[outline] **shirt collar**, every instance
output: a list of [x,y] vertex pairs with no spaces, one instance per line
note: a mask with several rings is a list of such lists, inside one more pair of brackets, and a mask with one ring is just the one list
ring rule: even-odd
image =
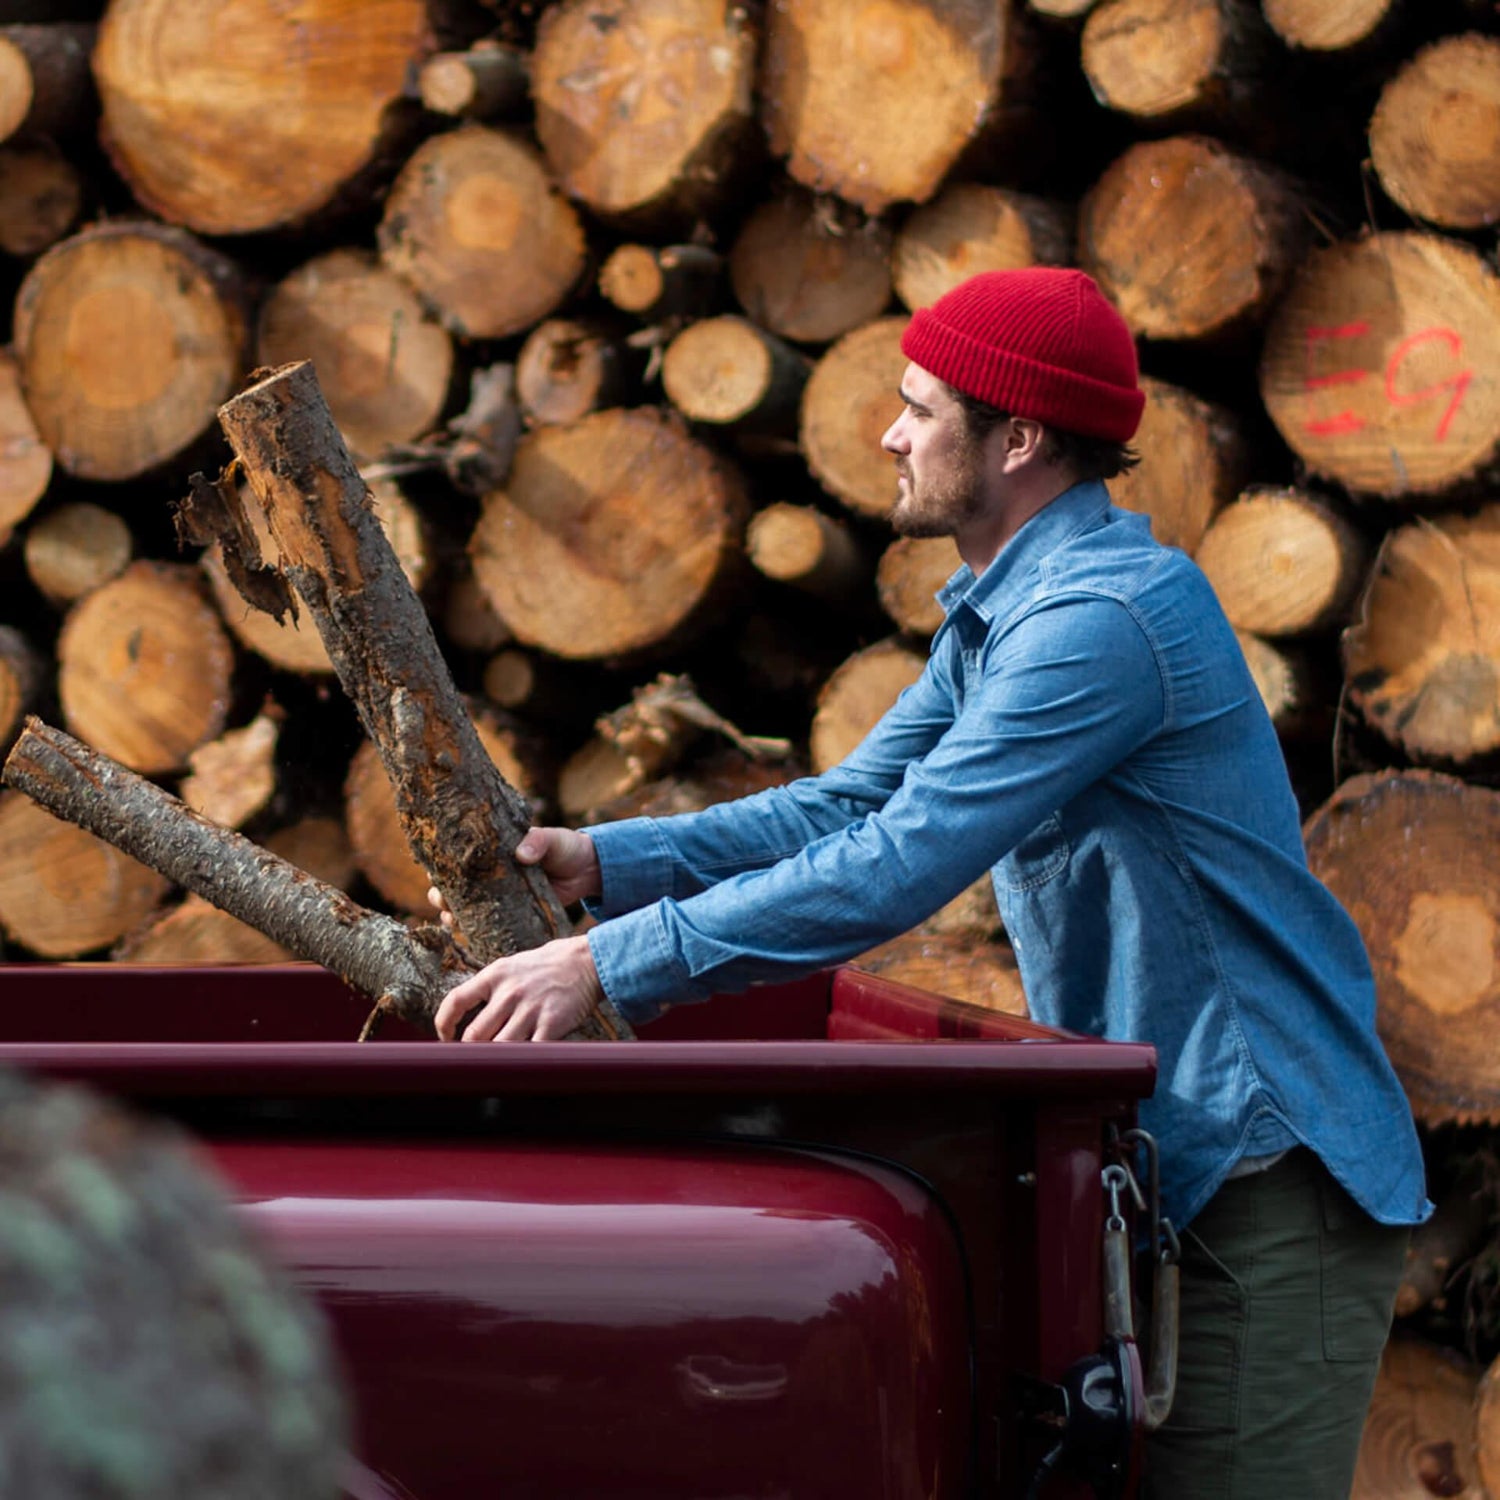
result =
[[1070,487],[1025,522],[978,577],[963,563],[935,596],[947,615],[961,602],[967,603],[987,624],[993,617],[993,603],[1011,580],[1035,568],[1047,555],[1091,526],[1110,507],[1110,496],[1101,480],[1088,480]]

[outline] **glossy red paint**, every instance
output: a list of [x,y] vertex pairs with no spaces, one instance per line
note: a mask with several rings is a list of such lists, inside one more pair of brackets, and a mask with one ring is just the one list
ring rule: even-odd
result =
[[[82,1080],[177,1113],[205,1138],[295,1267],[333,1311],[355,1382],[371,1465],[354,1493],[377,1495],[383,1482],[423,1500],[459,1493],[588,1496],[1004,1496],[1021,1492],[1016,1376],[1054,1377],[1100,1344],[1101,1171],[1108,1128],[1128,1125],[1154,1081],[1153,1049],[1071,1036],[848,970],[672,1011],[631,1046],[440,1046],[395,1026],[373,1045],[350,1044],[368,1005],[319,968],[163,970],[81,966],[0,969],[0,1060]],[[796,1268],[855,1264],[833,1313]],[[490,1365],[479,1351],[514,1339],[518,1363]],[[796,1398],[778,1406],[769,1393],[780,1365]],[[660,1286],[681,1290],[681,1309],[661,1312]],[[713,1453],[731,1453],[740,1470],[711,1468]],[[768,1317],[764,1298],[786,1294],[781,1315]],[[525,1462],[496,1470],[512,1444]]]
[[467,1500],[474,1495],[651,1497],[840,1496],[907,1500],[959,1491],[967,1459],[972,1414],[963,1264],[950,1224],[926,1191],[888,1166],[741,1144],[710,1149],[508,1144],[256,1140],[219,1143],[214,1155],[242,1196],[248,1214],[328,1310],[355,1387],[363,1463],[428,1500]]

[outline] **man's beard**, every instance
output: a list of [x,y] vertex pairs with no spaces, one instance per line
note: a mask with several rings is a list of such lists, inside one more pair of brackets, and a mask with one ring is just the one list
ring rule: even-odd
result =
[[901,536],[913,538],[951,537],[967,522],[976,518],[982,510],[981,482],[982,474],[978,445],[970,445],[956,457],[950,469],[931,478],[918,490],[905,463],[897,463],[898,472],[907,482],[904,494],[899,491],[896,503],[889,517],[892,528]]

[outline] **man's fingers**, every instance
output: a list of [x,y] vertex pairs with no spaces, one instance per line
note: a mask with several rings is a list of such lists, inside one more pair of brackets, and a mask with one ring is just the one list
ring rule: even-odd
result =
[[470,1021],[461,1038],[462,1042],[485,1042],[494,1040],[508,1021],[516,1002],[513,994],[496,994],[484,1008]]
[[525,834],[515,850],[517,861],[524,864],[534,864],[540,861],[546,853],[548,842],[544,829],[532,828]]
[[437,909],[441,925],[448,929],[452,928],[454,924],[453,914],[447,907],[446,903],[438,887],[432,886],[427,890],[427,898],[430,904]]
[[503,1042],[525,1041],[533,1038],[536,1020],[534,1008],[527,1006],[521,1006],[512,1010],[507,1020],[494,1034],[494,1039]]

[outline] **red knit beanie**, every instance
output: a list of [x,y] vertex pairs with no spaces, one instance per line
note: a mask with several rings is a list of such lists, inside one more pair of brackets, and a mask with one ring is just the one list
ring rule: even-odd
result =
[[1134,342],[1127,325],[1088,275],[1073,269],[1036,267],[977,274],[913,315],[900,343],[906,357],[954,388],[1009,413],[1074,433],[1125,443],[1136,431],[1144,406]]

